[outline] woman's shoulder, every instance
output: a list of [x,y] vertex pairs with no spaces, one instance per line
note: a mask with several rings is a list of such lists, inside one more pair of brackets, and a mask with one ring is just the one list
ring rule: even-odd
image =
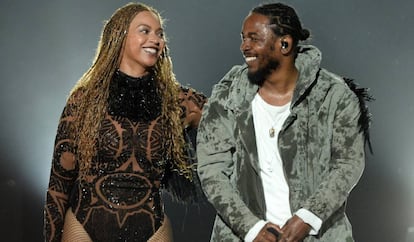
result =
[[69,95],[68,99],[68,103],[79,102],[86,94],[86,89],[83,87],[74,87],[76,88],[72,89]]

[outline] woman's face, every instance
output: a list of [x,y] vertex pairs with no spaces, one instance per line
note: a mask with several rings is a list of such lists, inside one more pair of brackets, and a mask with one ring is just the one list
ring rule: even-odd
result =
[[132,21],[129,27],[124,48],[122,54],[120,68],[121,71],[131,76],[135,76],[136,77],[141,76],[147,73],[149,69],[155,65],[165,46],[164,32],[161,26],[160,20],[158,18],[155,14],[149,11],[144,11],[137,14]]

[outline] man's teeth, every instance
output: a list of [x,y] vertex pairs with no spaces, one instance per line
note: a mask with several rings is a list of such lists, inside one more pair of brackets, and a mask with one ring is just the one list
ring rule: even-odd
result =
[[255,57],[245,57],[245,61],[248,62],[253,61],[257,58]]
[[157,50],[153,48],[144,48],[145,51],[149,53],[154,54],[158,51]]

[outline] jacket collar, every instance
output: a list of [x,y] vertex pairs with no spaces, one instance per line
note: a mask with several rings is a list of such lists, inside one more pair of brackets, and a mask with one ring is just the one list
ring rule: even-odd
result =
[[293,107],[297,105],[308,90],[313,84],[316,80],[319,70],[322,57],[320,51],[315,47],[311,45],[299,45],[298,48],[298,55],[295,61],[296,68],[299,70],[299,77],[293,94],[292,103]]

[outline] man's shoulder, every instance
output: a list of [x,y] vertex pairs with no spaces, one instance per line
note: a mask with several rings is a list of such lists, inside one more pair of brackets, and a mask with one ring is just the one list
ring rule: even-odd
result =
[[247,80],[247,65],[234,65],[224,76],[218,83],[214,85],[213,90],[213,92],[227,92],[233,87],[243,81]]
[[324,83],[324,86],[327,86],[330,91],[342,92],[346,93],[351,94],[353,93],[345,81],[346,79],[345,77],[329,71],[325,69],[321,68],[319,75],[319,82]]
[[325,93],[324,96],[328,95],[338,100],[349,103],[359,103],[359,107],[365,107],[367,101],[373,100],[368,88],[360,87],[353,79],[333,73],[322,68],[319,75],[318,86],[320,86],[316,89],[320,92]]
[[245,64],[241,65],[234,65],[227,73],[223,78],[224,79],[228,79],[233,80],[240,79],[241,76],[247,72],[247,65]]
[[320,81],[327,82],[332,85],[340,85],[344,84],[344,82],[343,78],[339,75],[327,70],[321,67],[319,75],[319,79]]

